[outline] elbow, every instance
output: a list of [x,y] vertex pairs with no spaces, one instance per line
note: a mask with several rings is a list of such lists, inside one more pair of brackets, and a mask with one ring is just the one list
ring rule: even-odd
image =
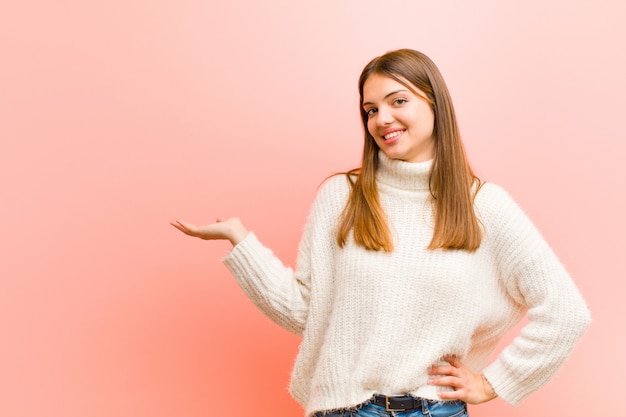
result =
[[590,326],[592,322],[592,318],[591,313],[587,306],[583,305],[582,311],[580,315],[579,321],[581,328],[581,333],[583,332]]
[[584,301],[580,300],[580,302],[575,305],[571,306],[572,308],[566,310],[562,315],[562,323],[564,332],[574,339],[576,340],[580,338],[590,325],[592,321],[591,313]]

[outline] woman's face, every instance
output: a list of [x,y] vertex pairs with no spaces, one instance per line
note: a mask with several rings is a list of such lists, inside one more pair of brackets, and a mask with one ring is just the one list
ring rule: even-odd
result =
[[368,131],[382,151],[391,159],[397,159],[409,162],[420,162],[429,160],[434,157],[434,139],[433,135],[434,123],[434,114],[425,94],[415,86],[411,86],[419,95],[415,94],[402,84],[384,75],[372,74],[365,82],[363,88],[363,108],[368,115],[367,126]]

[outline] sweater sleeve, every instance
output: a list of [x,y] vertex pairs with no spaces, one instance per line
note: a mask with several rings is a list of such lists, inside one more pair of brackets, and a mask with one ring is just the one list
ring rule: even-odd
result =
[[280,326],[298,335],[303,331],[308,311],[309,287],[309,278],[306,266],[306,251],[300,251],[298,264],[303,266],[297,273],[285,265],[274,255],[272,251],[261,244],[254,233],[250,232],[248,236],[236,245],[223,261],[235,277],[242,290],[263,313]]
[[529,320],[518,335],[483,372],[500,397],[512,405],[516,405],[532,392],[544,385],[557,371],[569,355],[575,344],[590,323],[590,314],[581,295],[564,267],[526,215],[505,191],[498,187],[489,185],[495,197],[489,201],[487,209],[493,213],[485,223],[486,230],[495,243],[492,248],[506,291],[518,303],[528,309],[527,315]]
[[242,290],[263,313],[280,326],[296,334],[301,336],[305,327],[309,311],[312,264],[313,246],[318,247],[318,261],[328,266],[332,262],[330,250],[319,250],[320,246],[333,244],[334,228],[338,210],[341,210],[343,202],[341,196],[345,195],[346,181],[334,176],[320,190],[312,206],[299,246],[295,272],[292,268],[286,266],[267,248],[259,241],[253,232],[236,245],[223,261],[235,277]]

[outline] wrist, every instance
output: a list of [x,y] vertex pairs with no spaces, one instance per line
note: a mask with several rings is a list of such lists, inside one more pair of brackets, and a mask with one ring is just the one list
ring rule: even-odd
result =
[[495,391],[493,387],[484,374],[481,373],[480,375],[482,382],[483,387],[483,391],[486,397],[485,402],[493,399],[497,397],[497,393]]
[[229,232],[227,237],[233,246],[235,246],[245,238],[249,233],[248,229],[237,219],[231,223]]

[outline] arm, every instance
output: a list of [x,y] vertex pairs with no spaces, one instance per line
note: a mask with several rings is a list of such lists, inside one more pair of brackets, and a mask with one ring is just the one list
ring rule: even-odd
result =
[[349,190],[349,185],[344,176],[334,176],[324,183],[320,188],[310,211],[299,246],[295,271],[285,267],[271,251],[260,244],[253,232],[232,249],[233,250],[223,261],[231,271],[246,294],[267,316],[281,326],[299,335],[303,333],[308,316],[311,293],[314,283],[318,284],[317,290],[318,298],[324,286],[331,278],[336,246],[336,224],[343,209]]
[[[505,191],[496,187],[492,187],[493,198],[486,202],[486,209],[494,212],[486,226],[487,232],[493,234],[491,239],[494,243],[491,249],[498,267],[504,287],[509,295],[520,305],[528,308],[527,314],[529,322],[518,335],[485,370],[484,374],[500,397],[515,406],[525,397],[545,384],[558,370],[590,323],[590,314],[581,295],[567,272],[552,250],[526,215]],[[491,209],[490,204],[496,205]]]
[[[282,262],[258,241],[255,235],[244,226],[240,219],[234,217],[227,220],[218,219],[215,223],[204,226],[199,226],[178,220],[170,223],[174,227],[187,235],[205,240],[229,240],[233,245],[233,249],[224,260],[225,265],[229,268],[248,297],[271,319],[281,326],[299,335],[303,329],[308,307],[308,288],[305,282],[306,272],[301,271],[297,274],[290,268],[285,267]],[[299,265],[306,265],[307,254],[301,248],[298,261]]]
[[518,337],[480,374],[474,373],[455,357],[443,358],[450,364],[431,367],[429,384],[451,387],[455,390],[440,393],[441,399],[460,399],[471,404],[486,402],[498,396],[514,405],[547,382],[557,371],[589,324],[590,316],[583,299],[562,264],[528,218],[504,190],[489,183],[485,188],[486,195],[479,194],[481,218],[485,227],[489,244],[487,249],[491,251],[504,287],[508,294],[521,308],[528,309],[529,324],[524,327]]
[[[274,255],[271,250],[263,246],[254,233],[250,232],[223,260],[248,298],[269,318],[282,327],[298,335],[302,334],[307,319],[309,302],[309,283],[308,252],[300,250],[298,258],[298,267],[296,271],[284,265],[279,258]],[[304,246],[306,235],[301,243],[300,248]]]

